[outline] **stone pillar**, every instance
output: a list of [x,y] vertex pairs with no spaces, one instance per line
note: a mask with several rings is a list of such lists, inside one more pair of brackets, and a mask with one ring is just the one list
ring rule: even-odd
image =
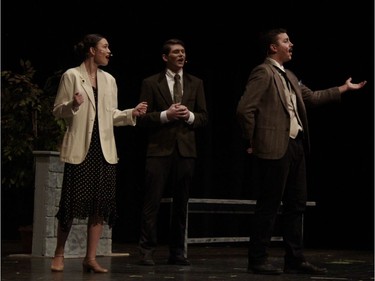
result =
[[[32,244],[32,256],[45,257],[52,257],[56,246],[57,228],[58,221],[55,217],[57,212],[61,194],[61,189],[63,177],[64,163],[60,161],[58,152],[50,151],[34,151],[35,165],[35,182],[34,205],[33,239]],[[84,257],[86,252],[86,238],[87,220],[81,220],[75,219],[66,244],[65,251],[65,257]],[[98,246],[97,255],[102,255],[104,256],[112,254],[112,231],[105,223],[103,233]]]

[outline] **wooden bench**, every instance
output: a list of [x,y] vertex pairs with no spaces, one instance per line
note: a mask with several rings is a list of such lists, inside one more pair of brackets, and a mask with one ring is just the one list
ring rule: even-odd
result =
[[[189,214],[254,214],[256,202],[256,200],[223,199],[197,198],[190,198],[188,202],[188,211],[187,218],[185,248],[185,252],[187,252],[187,244],[206,243],[235,242],[244,242],[249,241],[249,236],[245,237],[198,237],[192,238],[188,236],[188,230]],[[173,199],[171,198],[162,198],[161,203],[172,203]],[[283,240],[281,236],[273,236],[270,241],[281,241]],[[309,207],[313,207],[317,205],[315,201],[309,201],[305,204]]]

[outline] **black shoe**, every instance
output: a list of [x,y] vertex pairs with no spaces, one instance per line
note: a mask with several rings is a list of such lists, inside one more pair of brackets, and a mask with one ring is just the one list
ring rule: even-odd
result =
[[140,261],[137,263],[140,265],[150,266],[154,266],[155,264],[155,263],[151,255],[142,255],[142,257]]
[[248,272],[255,273],[255,274],[274,275],[280,275],[282,272],[281,268],[274,267],[274,266],[268,263],[262,263],[260,264],[253,264],[248,266]]
[[179,257],[169,257],[168,262],[168,264],[174,265],[178,265],[187,266],[191,265],[190,261],[184,257],[177,256]]
[[328,271],[327,270],[326,268],[321,268],[313,265],[308,262],[305,261],[297,264],[293,264],[289,265],[287,263],[284,267],[284,273],[295,274],[324,274]]

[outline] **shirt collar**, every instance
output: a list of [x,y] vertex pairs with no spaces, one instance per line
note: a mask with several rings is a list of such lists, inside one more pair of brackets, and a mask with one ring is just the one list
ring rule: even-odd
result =
[[167,69],[166,71],[166,75],[168,78],[172,78],[173,79],[175,75],[175,74],[179,74],[182,80],[183,72],[182,68],[178,73],[176,73],[173,72],[169,69]]
[[276,60],[273,59],[268,57],[267,60],[268,60],[272,63],[271,64],[277,67],[283,71],[285,72],[285,70],[283,66],[279,64]]

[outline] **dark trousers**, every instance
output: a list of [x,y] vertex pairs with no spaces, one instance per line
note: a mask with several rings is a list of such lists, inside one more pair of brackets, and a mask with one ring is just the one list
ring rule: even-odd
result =
[[171,256],[179,256],[184,255],[185,237],[187,211],[187,207],[189,196],[189,192],[193,177],[195,158],[189,158],[181,157],[177,150],[172,155],[164,157],[148,157],[146,160],[144,202],[142,214],[141,229],[139,244],[140,250],[142,254],[152,254],[157,245],[157,219],[160,206],[160,202],[167,184],[171,184],[171,189],[173,201],[171,211],[171,217],[169,233],[169,247]]
[[285,247],[285,262],[292,263],[304,260],[303,251],[303,235],[302,231],[303,223],[303,214],[305,210],[307,197],[306,185],[306,170],[305,157],[302,138],[290,139],[286,154],[281,159],[275,160],[270,160],[254,158],[255,164],[254,168],[258,176],[257,180],[258,188],[258,196],[250,238],[248,255],[250,264],[264,263],[268,256],[267,250],[271,240],[278,211],[280,207],[280,202],[283,202],[281,218],[282,224],[283,239]]

